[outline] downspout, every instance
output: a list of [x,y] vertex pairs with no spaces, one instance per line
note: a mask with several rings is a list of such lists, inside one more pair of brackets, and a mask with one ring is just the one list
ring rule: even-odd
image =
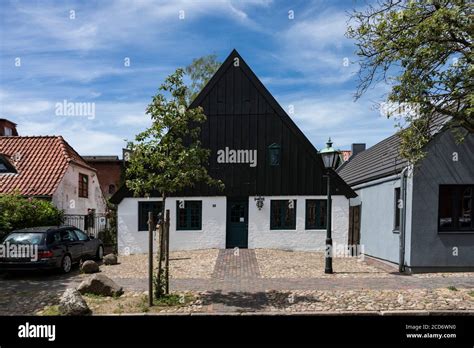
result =
[[402,204],[400,218],[400,223],[399,246],[399,272],[401,273],[405,271],[405,244],[406,222],[406,202],[407,180],[407,175],[408,167],[405,167],[401,173],[401,196]]

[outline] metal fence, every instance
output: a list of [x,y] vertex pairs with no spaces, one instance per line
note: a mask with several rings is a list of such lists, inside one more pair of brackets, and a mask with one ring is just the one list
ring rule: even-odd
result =
[[92,235],[97,238],[99,233],[100,232],[110,228],[110,222],[108,218],[105,214],[83,215],[79,215],[66,214],[64,217],[63,224],[73,226],[78,228],[86,232],[87,234]]

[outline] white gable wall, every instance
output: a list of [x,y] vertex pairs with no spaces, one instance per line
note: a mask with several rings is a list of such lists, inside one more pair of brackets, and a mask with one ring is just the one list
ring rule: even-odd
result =
[[[104,213],[106,210],[106,206],[96,173],[91,170],[74,164],[70,164],[67,169],[65,174],[61,180],[52,198],[53,204],[59,209],[63,209],[65,214],[75,214],[86,215],[88,209],[95,209],[97,213]],[[87,198],[78,197],[78,191],[79,173],[85,174],[89,176],[89,193]]]

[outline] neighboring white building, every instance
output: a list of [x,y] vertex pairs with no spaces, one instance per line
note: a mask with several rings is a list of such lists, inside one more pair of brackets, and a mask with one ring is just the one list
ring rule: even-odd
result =
[[92,211],[98,214],[103,214],[106,210],[106,204],[101,191],[95,169],[89,166],[75,150],[60,136],[0,136],[0,194],[17,192],[25,197],[33,197],[51,200],[56,207],[63,210],[65,214],[86,215]]
[[[201,141],[204,147],[211,150],[208,171],[211,176],[224,182],[226,188],[222,191],[201,184],[166,200],[166,210],[170,210],[170,250],[180,250],[214,248],[273,248],[293,250],[324,250],[326,235],[326,187],[325,169],[319,153],[258,79],[238,53],[234,50],[194,101],[190,107],[202,106],[208,118],[201,128]],[[140,253],[148,251],[147,215],[150,210],[156,215],[162,210],[160,193],[150,192],[149,198],[137,198],[123,186],[110,200],[118,206],[118,253]],[[357,196],[335,172],[332,181],[332,220],[333,244],[348,244],[349,198]]]

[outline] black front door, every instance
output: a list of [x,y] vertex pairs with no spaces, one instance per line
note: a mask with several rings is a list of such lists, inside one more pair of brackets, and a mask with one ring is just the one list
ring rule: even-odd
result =
[[248,248],[248,199],[228,199],[227,204],[227,220],[226,243],[226,247],[229,248],[239,247],[240,248]]

